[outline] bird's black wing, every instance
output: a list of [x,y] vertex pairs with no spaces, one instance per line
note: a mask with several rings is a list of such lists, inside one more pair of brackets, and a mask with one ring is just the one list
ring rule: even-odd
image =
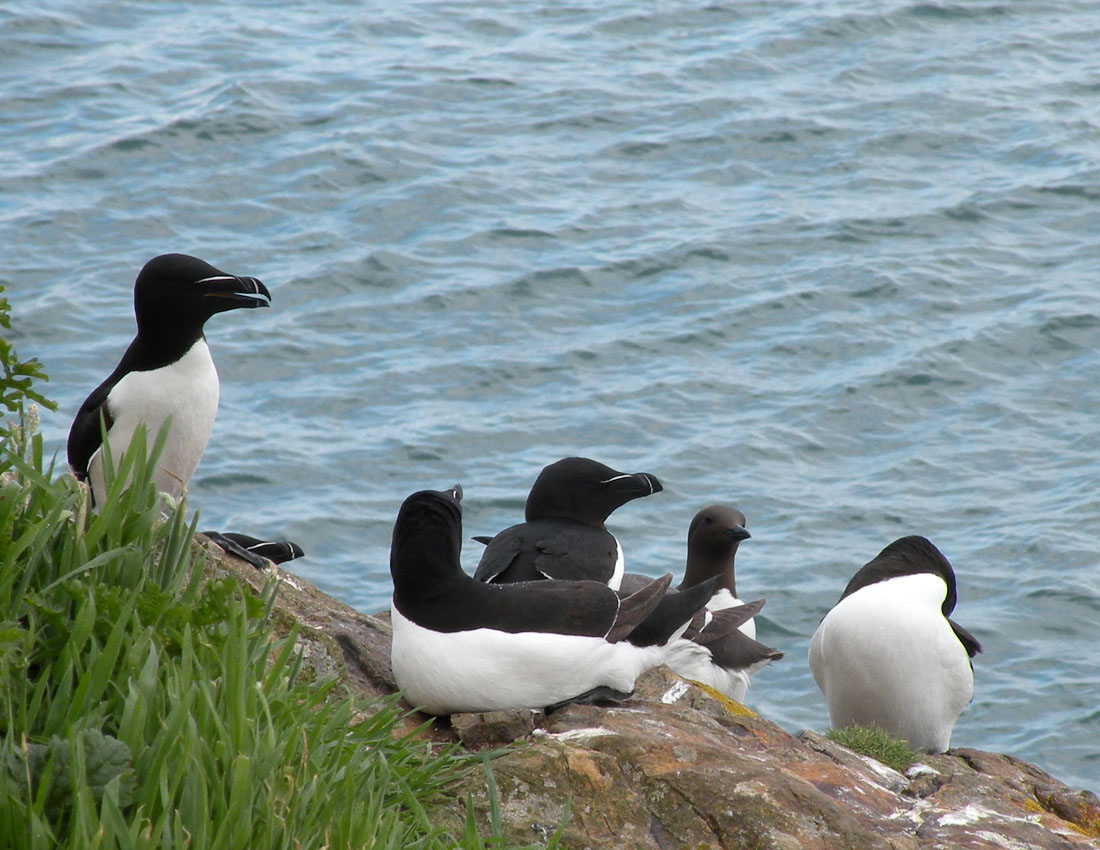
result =
[[494,536],[487,544],[474,576],[479,582],[512,583],[550,578],[566,581],[596,581],[605,584],[612,577],[617,557],[617,542],[609,532],[582,523],[555,518],[522,523],[511,527]]
[[267,541],[240,533],[209,531],[201,532],[225,551],[238,557],[262,569],[267,566],[263,559],[270,560],[277,565],[303,556],[304,553],[300,546],[290,541]]
[[614,626],[606,634],[606,640],[613,643],[621,640],[634,631],[657,607],[669,588],[672,578],[671,574],[667,574],[661,578],[651,581],[648,585],[625,597],[621,596]]
[[416,602],[415,613],[403,607],[401,600],[395,596],[394,603],[398,610],[422,627],[445,633],[484,628],[511,633],[531,632],[598,637],[604,637],[614,626],[620,605],[615,592],[603,585],[592,582],[539,581],[512,583],[491,583],[465,580],[453,584]]
[[784,656],[783,652],[767,646],[735,629],[717,640],[707,644],[707,648],[711,651],[713,663],[727,670],[745,670],[780,659]]
[[92,456],[101,448],[103,432],[109,431],[113,424],[113,419],[106,398],[122,376],[116,371],[87,397],[78,411],[69,432],[67,444],[67,459],[73,474],[79,481],[86,481]]
[[693,619],[692,623],[683,636],[705,646],[740,628],[746,622],[760,613],[766,601],[762,599],[712,612],[703,611]]
[[559,523],[537,540],[535,546],[534,568],[538,573],[551,578],[574,581],[585,580],[607,583],[613,577],[617,556],[617,543],[610,532],[580,523]]
[[983,650],[977,639],[963,627],[949,618],[948,622],[954,632],[966,650],[970,658],[972,658]]
[[701,583],[678,592],[664,594],[655,608],[625,639],[637,646],[664,645],[678,629],[691,622],[695,614],[702,610],[714,592],[718,577],[713,577]]
[[535,580],[543,578],[533,570],[533,557],[528,558],[530,569],[523,571],[524,575],[513,575],[510,569],[530,545],[525,538],[522,525],[509,528],[492,537],[488,542],[475,572],[474,578],[483,582],[509,582]]

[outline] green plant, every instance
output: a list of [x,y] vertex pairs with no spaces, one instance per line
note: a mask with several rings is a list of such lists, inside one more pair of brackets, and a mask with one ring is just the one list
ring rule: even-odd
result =
[[[492,771],[490,761],[492,754],[483,752],[481,759],[486,778],[489,813],[490,838],[486,846],[491,850],[502,850],[508,846],[503,837],[503,825],[500,808],[498,790]],[[476,846],[480,840],[472,798],[468,796],[466,803],[466,816],[463,837],[466,846]],[[571,804],[571,798],[566,801],[564,816],[560,824],[546,844],[546,850],[556,850],[560,845],[565,826],[568,821]]]
[[[57,405],[34,390],[34,382],[48,380],[39,362],[35,358],[25,361],[19,360],[10,342],[0,335],[0,404],[10,413],[22,412],[26,399],[51,409],[55,409]],[[0,296],[0,327],[10,329],[10,305],[6,298]],[[0,284],[0,294],[5,290]]]
[[[152,482],[151,469],[163,443],[163,432],[147,454],[144,435],[138,435],[107,479],[107,497],[98,512],[88,511],[86,489],[66,474],[57,476],[23,403],[43,399],[17,383],[9,396],[19,420],[0,423],[0,847],[24,850],[43,848],[429,848],[486,846],[486,840],[468,829],[456,840],[431,823],[442,789],[477,766],[473,758],[451,747],[440,751],[420,737],[396,732],[403,715],[393,699],[368,707],[338,693],[335,682],[304,681],[294,632],[276,641],[269,623],[275,588],[270,585],[258,596],[232,579],[206,576],[192,541],[197,519],[187,520],[185,502],[166,509]],[[492,823],[489,846],[504,847],[498,822]],[[2,355],[18,362],[9,345]]]
[[903,772],[918,759],[918,755],[903,741],[876,727],[853,726],[828,730],[826,734],[827,738],[852,750],[875,759],[896,770]]

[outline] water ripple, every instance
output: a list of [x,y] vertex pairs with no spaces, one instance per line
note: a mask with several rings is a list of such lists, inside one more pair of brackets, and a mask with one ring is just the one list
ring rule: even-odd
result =
[[687,523],[701,503],[729,500],[746,511],[754,537],[739,556],[739,583],[769,599],[763,634],[789,653],[750,692],[755,706],[792,728],[826,726],[826,711],[803,661],[809,636],[852,572],[896,535],[925,532],[948,554],[960,576],[959,617],[987,646],[976,665],[976,697],[958,725],[954,743],[1012,751],[1072,781],[1097,787],[1096,638],[1100,604],[1096,550],[1100,319],[1096,115],[1100,13],[1085,1],[693,4],[455,4],[284,6],[62,1],[9,4],[0,14],[6,61],[0,67],[0,226],[9,249],[0,279],[14,303],[16,344],[44,362],[62,410],[42,423],[49,445],[60,450],[75,406],[115,363],[133,329],[129,291],[139,265],[160,251],[185,250],[268,283],[273,309],[213,319],[206,331],[224,383],[218,422],[191,492],[206,524],[298,539],[309,554],[294,569],[365,611],[388,604],[388,536],[397,505],[412,489],[464,482],[468,534],[491,533],[519,519],[527,487],[542,465],[573,452],[660,475],[667,491],[617,512],[612,523],[637,569],[679,569]]

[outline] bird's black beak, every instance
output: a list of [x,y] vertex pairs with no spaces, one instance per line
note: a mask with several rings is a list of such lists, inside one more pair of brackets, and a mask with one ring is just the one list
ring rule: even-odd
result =
[[463,489],[461,485],[457,483],[444,490],[434,492],[442,501],[453,509],[460,518],[463,513],[462,503],[463,493]]
[[634,474],[632,477],[636,483],[636,487],[639,495],[644,496],[654,494],[663,490],[663,486],[655,475],[643,472]]
[[196,281],[202,290],[202,298],[219,299],[217,312],[240,308],[268,307],[271,297],[269,291],[259,279],[252,277],[242,277],[225,274],[220,274]]
[[656,476],[645,472],[632,474],[623,473],[601,482],[614,492],[618,493],[631,499],[647,496],[662,491],[663,487]]
[[751,538],[751,535],[745,527],[738,525],[730,528],[725,533],[731,540],[739,541]]

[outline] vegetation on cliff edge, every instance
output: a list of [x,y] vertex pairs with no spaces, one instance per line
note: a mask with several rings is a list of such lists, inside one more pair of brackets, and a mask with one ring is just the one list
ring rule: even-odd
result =
[[853,726],[829,729],[826,734],[827,738],[856,752],[870,757],[900,772],[904,771],[919,759],[917,753],[910,749],[906,742],[896,738],[884,730],[874,727]]
[[[421,738],[394,732],[400,713],[392,699],[371,713],[328,683],[300,675],[294,635],[276,641],[268,624],[273,589],[258,597],[229,578],[204,580],[191,543],[195,528],[184,503],[165,513],[153,486],[141,440],[122,460],[100,513],[88,512],[86,490],[44,456],[31,401],[49,404],[32,386],[45,377],[35,361],[20,362],[6,340],[0,348],[2,401],[9,414],[0,424],[0,846],[7,848],[384,848],[503,847],[497,824],[486,841],[468,816],[463,835],[447,835],[431,824],[441,790],[479,764],[454,748],[437,752]],[[0,298],[0,325],[7,327],[7,303]]]

